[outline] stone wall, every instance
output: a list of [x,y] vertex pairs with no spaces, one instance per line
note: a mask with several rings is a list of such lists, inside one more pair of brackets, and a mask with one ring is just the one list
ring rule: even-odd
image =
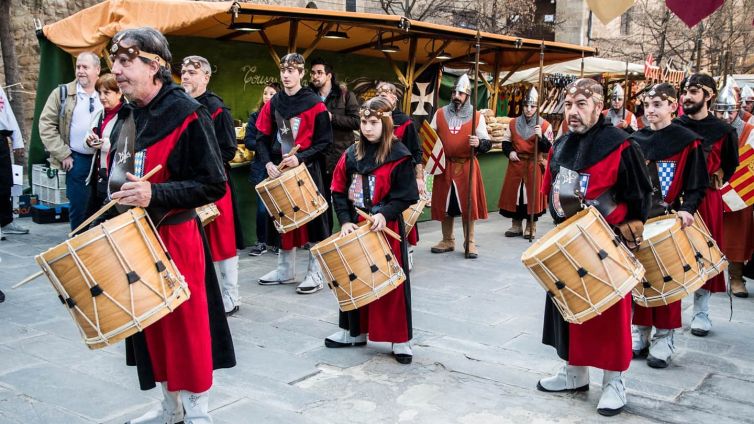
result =
[[[24,89],[17,87],[7,90],[9,95],[20,96],[23,100],[23,110],[25,121],[20,124],[27,143],[31,129],[34,111],[34,104],[37,93],[36,88],[39,75],[39,47],[35,32],[34,18],[40,19],[43,24],[51,23],[64,18],[84,8],[96,4],[97,0],[11,0],[11,24],[15,37],[15,45],[21,82]],[[0,84],[6,87],[4,69],[0,65]],[[40,93],[45,96],[50,93]]]

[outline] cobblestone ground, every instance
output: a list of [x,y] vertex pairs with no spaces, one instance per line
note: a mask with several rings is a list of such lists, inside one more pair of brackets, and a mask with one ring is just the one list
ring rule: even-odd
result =
[[[371,343],[362,348],[327,350],[322,339],[337,329],[337,310],[333,296],[327,290],[306,297],[295,293],[295,286],[258,286],[255,280],[275,265],[276,257],[269,253],[254,259],[241,252],[240,288],[243,297],[240,312],[230,319],[239,366],[216,372],[210,407],[216,423],[451,423],[600,422],[595,410],[600,394],[601,374],[593,371],[591,391],[578,395],[554,395],[538,392],[534,387],[540,378],[556,371],[560,365],[553,349],[540,344],[544,293],[518,261],[528,243],[522,239],[507,239],[501,235],[509,224],[496,214],[478,225],[479,260],[464,260],[459,252],[433,256],[428,249],[440,236],[437,223],[420,223],[421,242],[415,251],[415,268],[412,277],[414,324],[414,364],[405,367],[392,360],[389,344]],[[156,391],[139,392],[135,371],[125,366],[122,344],[94,351],[85,347],[66,310],[61,306],[45,278],[13,291],[10,286],[38,269],[32,257],[65,238],[67,224],[36,225],[24,219],[33,232],[0,242],[0,286],[8,298],[0,307],[0,423],[120,423],[154,406],[161,395]],[[627,411],[610,422],[740,423],[754,421],[754,299],[734,299],[732,320],[727,296],[718,294],[711,299],[713,330],[707,338],[693,337],[688,330],[692,303],[684,301],[684,328],[675,335],[676,353],[673,363],[665,370],[650,369],[643,361],[634,361],[626,377],[629,396]],[[301,279],[306,268],[306,255],[300,254],[298,272]],[[540,235],[553,226],[546,220],[540,224]]]

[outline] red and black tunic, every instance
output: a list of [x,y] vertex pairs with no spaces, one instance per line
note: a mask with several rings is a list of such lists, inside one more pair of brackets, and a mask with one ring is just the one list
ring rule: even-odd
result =
[[[329,187],[324,187],[325,153],[332,141],[333,133],[327,108],[318,95],[308,88],[302,88],[291,96],[282,91],[278,93],[262,108],[256,121],[257,133],[257,154],[262,164],[279,163],[282,159],[283,152],[276,117],[276,113],[290,123],[294,142],[300,148],[295,155],[301,163],[306,165],[318,190],[330,201]],[[301,247],[310,242],[317,242],[329,237],[330,229],[326,215],[322,214],[302,227],[281,235],[273,226],[272,219],[268,219],[267,244],[276,245],[285,250]]]
[[[392,113],[392,117],[394,125],[394,136],[405,145],[411,154],[413,165],[423,164],[423,155],[417,129],[411,117],[396,108]],[[419,242],[418,227],[414,226],[407,237],[410,245],[416,246]]]
[[[738,139],[735,129],[721,120],[710,114],[705,118],[700,120],[691,119],[687,114],[673,120],[677,123],[700,135],[703,140],[703,148],[705,155],[708,174],[722,173],[722,183],[728,182],[738,166]],[[719,246],[723,245],[723,215],[724,209],[721,192],[718,188],[710,185],[698,210],[707,227]],[[702,288],[714,292],[724,292],[726,289],[725,276],[721,273],[707,281]]]
[[167,382],[168,390],[206,391],[212,386],[212,369],[233,367],[235,363],[233,344],[224,311],[220,289],[211,264],[207,259],[209,250],[200,224],[193,208],[218,200],[225,191],[225,176],[210,117],[205,108],[188,96],[181,87],[172,84],[163,87],[152,101],[144,107],[136,107],[132,104],[123,107],[113,133],[113,140],[117,140],[122,122],[133,117],[136,130],[135,152],[143,159],[143,174],[160,164],[164,167],[151,178],[152,196],[147,210],[155,223],[159,223],[158,231],[169,253],[189,286],[191,297],[170,314],[126,340],[127,364],[137,366],[141,389],[146,390],[155,387],[155,382]]
[[[543,192],[550,197],[549,208],[557,224],[569,217],[559,215],[552,198],[553,184],[562,167],[577,172],[580,177],[582,191],[587,202],[600,198],[605,192],[610,192],[616,207],[605,216],[606,221],[613,226],[629,220],[646,220],[651,199],[651,185],[642,154],[638,146],[628,138],[628,133],[611,126],[601,114],[596,124],[584,134],[570,133],[556,140],[550,153],[543,181]],[[567,323],[547,295],[544,316],[543,343],[555,347],[559,356],[573,366],[590,366],[613,371],[627,370],[632,357],[630,325],[631,321],[631,297],[627,296],[598,316],[580,325]]]
[[[372,214],[381,213],[385,218],[389,228],[399,233],[404,241],[399,242],[393,239],[388,239],[393,253],[403,268],[406,275],[406,281],[398,288],[366,306],[353,311],[339,313],[339,327],[349,331],[353,337],[367,332],[370,340],[375,341],[398,343],[409,341],[412,337],[411,298],[408,264],[404,259],[407,255],[407,249],[402,212],[419,199],[411,154],[403,144],[395,143],[387,160],[381,164],[374,163],[377,146],[362,138],[361,143],[366,143],[366,156],[360,160],[356,159],[355,146],[349,147],[339,161],[335,169],[331,188],[334,208],[341,225],[349,222],[357,223],[360,219],[356,212],[356,207]],[[351,196],[354,200],[349,199],[349,191],[357,190],[360,186],[361,192]]]
[[[662,215],[668,210],[684,211],[693,215],[701,203],[709,186],[709,180],[702,145],[701,136],[675,123],[668,126],[655,132],[648,126],[630,136],[640,147],[648,163],[648,171],[653,182],[653,199],[650,217]],[[633,325],[652,326],[661,329],[673,329],[682,327],[681,310],[681,300],[667,305],[649,308],[634,304]]]
[[217,218],[206,226],[205,230],[210,246],[213,261],[217,262],[237,256],[236,248],[243,249],[244,245],[233,189],[229,174],[230,168],[229,163],[235,156],[237,149],[237,143],[235,135],[235,129],[232,116],[220,97],[211,92],[207,91],[195,99],[207,108],[213,121],[215,134],[220,150],[222,160],[225,165],[227,178],[225,194],[218,201],[214,202],[220,214]]

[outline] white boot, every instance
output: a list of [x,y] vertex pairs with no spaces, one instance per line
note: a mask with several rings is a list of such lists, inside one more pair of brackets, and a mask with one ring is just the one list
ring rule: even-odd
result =
[[349,330],[339,330],[339,331],[329,336],[325,340],[325,346],[329,348],[337,348],[357,346],[362,346],[366,345],[367,341],[366,334],[361,334],[357,336],[350,336]]
[[180,394],[185,412],[184,420],[184,424],[212,424],[212,419],[209,415],[209,390],[202,393],[197,393],[186,391],[180,391]]
[[238,309],[239,296],[238,289],[238,255],[231,258],[213,263],[219,280],[222,293],[222,297],[225,311],[226,314],[234,314]]
[[703,337],[707,336],[712,326],[709,316],[709,301],[711,294],[709,290],[702,289],[698,289],[694,294],[693,318],[691,324],[691,333],[696,336]]
[[163,395],[163,399],[160,405],[156,408],[147,412],[139,417],[129,421],[127,424],[175,424],[184,420],[184,415],[179,392],[175,391],[172,392],[167,390],[167,383],[162,382],[161,387]]
[[649,350],[649,355],[647,359],[647,364],[653,368],[666,368],[671,361],[672,355],[675,349],[674,344],[674,329],[657,329],[651,343]]
[[572,366],[566,363],[554,376],[541,379],[536,386],[538,390],[546,392],[586,391],[589,390],[589,372],[588,367],[582,366]]
[[597,408],[598,414],[605,416],[613,416],[619,414],[625,406],[627,401],[626,398],[625,387],[621,372],[604,370],[603,376],[602,393]]
[[315,293],[324,287],[323,280],[321,275],[319,263],[310,252],[309,257],[307,273],[304,279],[297,288],[296,292],[300,294],[310,294]]
[[266,285],[289,284],[294,282],[295,276],[296,247],[290,250],[286,250],[280,249],[278,257],[277,268],[261,277],[258,282],[261,285]]
[[648,353],[649,341],[651,334],[652,326],[646,326],[632,325],[631,331],[632,337],[632,346],[633,358],[639,358],[646,357]]
[[413,355],[411,347],[410,342],[406,342],[402,343],[392,343],[392,351],[393,355],[397,362],[404,364],[410,364],[412,361],[412,355]]

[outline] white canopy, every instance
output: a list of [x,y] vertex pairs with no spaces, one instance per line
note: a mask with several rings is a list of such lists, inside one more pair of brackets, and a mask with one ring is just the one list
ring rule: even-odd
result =
[[[584,60],[584,77],[604,74],[608,74],[613,78],[623,78],[626,71],[626,62],[596,57],[586,57]],[[582,58],[546,66],[543,69],[544,74],[555,74],[580,75]],[[508,78],[504,85],[512,84],[522,82],[527,82],[535,85],[538,81],[538,77],[539,67],[516,72]],[[633,75],[644,75],[644,65],[629,63],[628,70]],[[500,76],[504,77],[507,73],[504,73]]]

